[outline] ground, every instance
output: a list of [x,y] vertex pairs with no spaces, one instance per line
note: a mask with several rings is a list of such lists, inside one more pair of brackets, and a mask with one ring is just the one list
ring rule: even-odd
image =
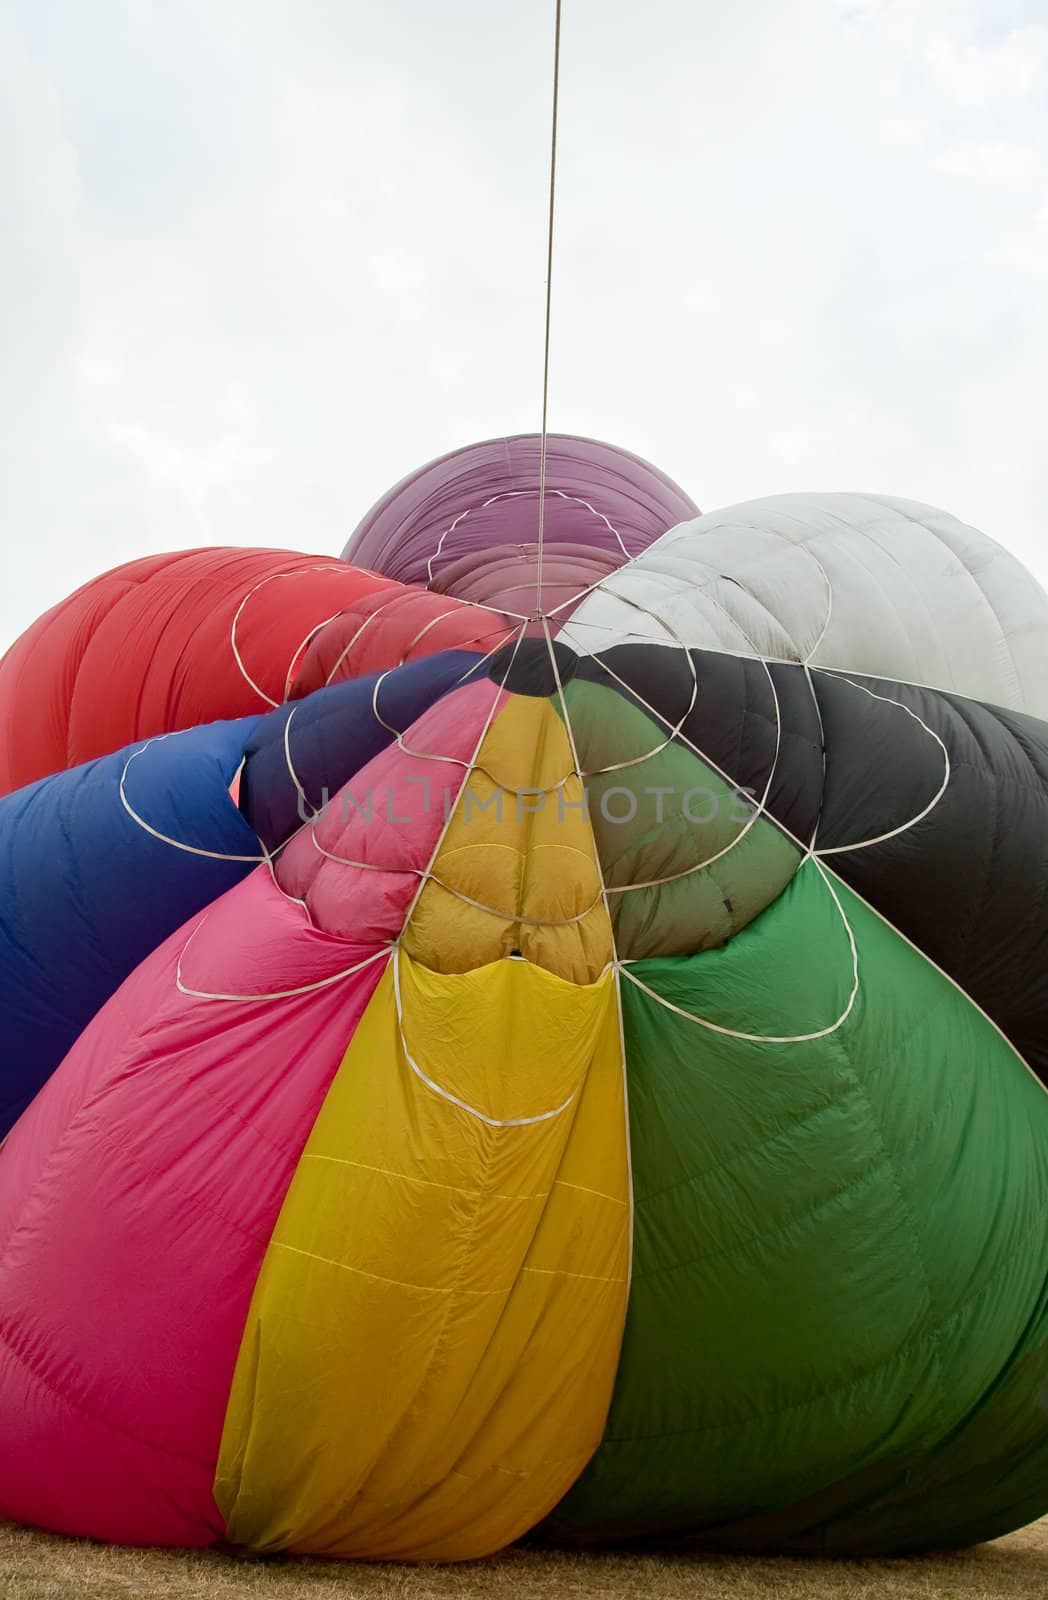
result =
[[965,1551],[920,1558],[827,1563],[781,1558],[730,1558],[721,1556],[657,1557],[614,1554],[575,1555],[514,1549],[490,1561],[443,1568],[366,1566],[308,1560],[244,1561],[219,1554],[123,1549],[60,1538],[0,1524],[0,1600],[111,1600],[111,1596],[147,1600],[307,1600],[461,1600],[478,1595],[495,1600],[621,1600],[640,1595],[651,1600],[861,1600],[1048,1600],[1048,1523],[1047,1519],[1004,1539]]

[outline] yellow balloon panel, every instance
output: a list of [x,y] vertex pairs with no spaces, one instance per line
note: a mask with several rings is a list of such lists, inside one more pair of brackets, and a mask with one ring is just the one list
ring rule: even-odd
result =
[[287,1197],[256,1287],[231,1392],[215,1489],[233,1541],[259,1549],[290,1549],[369,1558],[456,1559],[494,1552],[535,1525],[566,1492],[600,1441],[617,1364],[626,1303],[630,1238],[630,1195],[618,998],[613,974],[581,987],[521,960],[505,960],[459,975],[430,971],[396,952],[336,1074]]
[[443,972],[464,972],[518,951],[530,961],[577,983],[593,982],[613,957],[612,935],[582,781],[574,771],[572,751],[563,722],[547,698],[511,696],[499,711],[483,741],[425,885],[404,934],[404,949],[425,965]]

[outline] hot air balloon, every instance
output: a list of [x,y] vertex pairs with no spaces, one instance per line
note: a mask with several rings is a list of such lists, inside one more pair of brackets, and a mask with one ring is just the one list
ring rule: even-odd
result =
[[0,1016],[6,1137],[0,1160],[0,1515],[109,1541],[416,1560],[470,1559],[526,1536],[562,1543],[692,1540],[737,1549],[891,1552],[991,1538],[1047,1510],[1048,885],[1048,599],[1004,549],[946,514],[908,501],[849,494],[783,495],[701,515],[680,488],[635,456],[590,441],[551,436],[538,541],[539,442],[527,436],[458,450],[405,479],[362,521],[341,559],[225,549],[151,558],[97,580],[35,624],[0,666],[5,796],[0,802]]

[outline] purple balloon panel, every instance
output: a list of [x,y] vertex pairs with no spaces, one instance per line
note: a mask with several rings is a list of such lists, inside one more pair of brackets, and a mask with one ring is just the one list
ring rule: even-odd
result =
[[[345,560],[404,582],[425,584],[446,593],[528,614],[536,608],[532,548],[538,537],[540,437],[530,434],[476,443],[445,455],[412,473],[384,495],[358,525],[342,554]],[[543,551],[543,609],[582,589],[642,551],[669,528],[698,514],[698,507],[671,479],[643,459],[607,443],[554,433],[548,436]]]

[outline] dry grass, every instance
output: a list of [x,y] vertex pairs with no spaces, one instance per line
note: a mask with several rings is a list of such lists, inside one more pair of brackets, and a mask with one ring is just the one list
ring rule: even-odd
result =
[[544,1600],[553,1595],[581,1600],[617,1600],[641,1595],[649,1600],[860,1600],[1048,1600],[1048,1523],[1047,1519],[1007,1538],[966,1551],[921,1558],[828,1563],[780,1558],[668,1557],[604,1554],[575,1555],[519,1550],[473,1565],[437,1568],[366,1566],[304,1560],[241,1561],[221,1554],[122,1549],[69,1540],[0,1524],[0,1597],[12,1600],[112,1600],[117,1597],[223,1600],[324,1600],[461,1600],[478,1595],[501,1600]]

